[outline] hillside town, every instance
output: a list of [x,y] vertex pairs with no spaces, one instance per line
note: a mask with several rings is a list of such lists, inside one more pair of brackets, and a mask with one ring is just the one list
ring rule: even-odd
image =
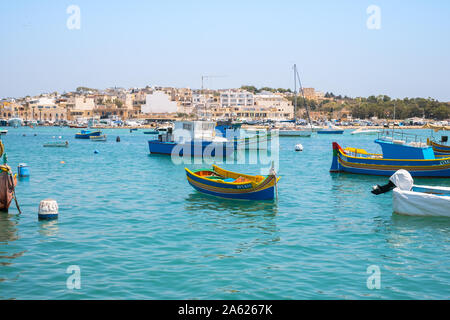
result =
[[[217,90],[148,86],[147,87],[126,89],[116,87],[103,90],[79,87],[74,91],[61,94],[57,92],[41,94],[37,96],[28,96],[21,98],[8,98],[0,100],[0,125],[11,125],[18,121],[28,124],[43,125],[92,124],[102,124],[108,126],[133,125],[157,121],[187,119],[205,119],[217,121],[221,120],[269,122],[275,122],[305,118],[308,110],[311,120],[324,122],[330,120],[339,121],[345,125],[345,121],[351,122],[358,118],[354,116],[351,108],[346,108],[343,97],[317,91],[313,88],[304,88],[302,94],[297,97],[303,102],[299,102],[294,118],[294,94],[291,90],[264,88],[257,90],[245,85],[237,89],[221,89]],[[425,114],[408,120],[410,124],[416,124],[420,125],[425,123]],[[376,123],[384,120],[372,116],[367,123]],[[321,109],[314,107],[325,102],[326,105],[336,106]]]

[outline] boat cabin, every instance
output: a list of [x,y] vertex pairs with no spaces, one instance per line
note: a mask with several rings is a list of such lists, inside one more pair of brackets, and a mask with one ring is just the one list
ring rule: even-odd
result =
[[408,143],[404,140],[400,140],[390,139],[387,137],[383,139],[377,139],[374,141],[382,147],[383,158],[388,159],[417,159],[430,160],[435,159],[435,155],[432,147],[428,146],[425,144],[418,142],[410,142]]
[[215,129],[216,123],[211,121],[176,121],[173,128],[167,128],[166,132],[159,129],[158,141],[162,142],[173,142],[180,143],[180,142],[197,140],[206,141],[212,141],[215,137]]

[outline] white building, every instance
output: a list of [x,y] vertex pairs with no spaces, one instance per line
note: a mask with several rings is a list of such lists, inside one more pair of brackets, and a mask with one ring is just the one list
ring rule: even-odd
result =
[[274,120],[279,120],[292,119],[294,116],[294,107],[290,101],[285,98],[280,94],[276,94],[269,92],[264,92],[255,95],[255,102],[256,106],[264,108],[267,112],[267,118]]
[[228,92],[222,92],[220,95],[220,103],[221,107],[231,107],[235,106],[239,107],[248,106],[253,106],[254,104],[254,96],[252,93],[245,91],[233,91],[229,90]]
[[178,105],[176,101],[172,101],[172,99],[170,95],[162,91],[154,91],[153,93],[146,96],[146,103],[141,106],[141,112],[145,114],[146,113],[176,113],[178,109],[177,110]]

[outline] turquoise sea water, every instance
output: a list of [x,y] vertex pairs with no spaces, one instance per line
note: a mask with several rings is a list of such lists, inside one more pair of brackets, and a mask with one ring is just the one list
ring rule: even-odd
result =
[[[30,167],[31,178],[18,181],[17,196],[23,213],[19,216],[13,202],[9,214],[0,213],[0,299],[428,299],[450,299],[450,219],[406,217],[393,214],[391,194],[375,196],[370,193],[372,185],[387,183],[387,177],[379,177],[329,173],[332,155],[331,142],[338,141],[343,147],[352,146],[377,151],[373,136],[351,136],[347,130],[343,136],[314,136],[310,138],[280,138],[279,201],[261,203],[224,200],[198,194],[186,181],[183,165],[174,165],[169,157],[148,155],[147,136],[141,130],[131,133],[127,130],[104,130],[110,139],[105,143],[73,139],[76,129],[60,128],[9,128],[9,133],[3,137],[10,164],[16,172],[18,163],[26,162]],[[37,219],[39,201],[46,198],[58,200],[61,215],[57,221],[41,222]],[[367,267],[377,265],[381,272],[381,290],[367,289]],[[80,266],[81,274],[81,289],[69,290],[66,285],[69,275],[66,271],[70,265]],[[42,143],[53,140],[52,136],[61,136],[70,143],[69,148],[43,148]],[[240,172],[259,174],[259,165],[227,164],[225,168]],[[450,179],[420,179],[419,184],[450,186]],[[294,145],[303,143],[304,152],[294,152]],[[121,137],[121,143],[114,142],[116,135]]]

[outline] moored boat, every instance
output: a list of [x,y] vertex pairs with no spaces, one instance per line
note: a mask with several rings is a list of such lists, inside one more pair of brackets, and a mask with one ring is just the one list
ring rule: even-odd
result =
[[69,145],[68,141],[54,141],[52,142],[48,142],[43,144],[44,147],[68,147]]
[[432,148],[420,142],[413,142],[407,143],[402,140],[394,140],[378,139],[374,141],[382,147],[382,154],[370,153],[363,149],[351,148],[343,149],[337,142],[333,142],[333,158],[330,172],[344,172],[361,174],[391,176],[395,172],[400,169],[408,170],[412,176],[419,177],[450,177],[450,157],[446,158],[436,158]]
[[223,198],[249,200],[273,200],[277,182],[281,178],[277,178],[273,169],[270,174],[266,177],[258,175],[249,175],[228,171],[213,165],[212,169],[205,169],[193,171],[185,168],[187,179],[190,185],[199,192]]
[[97,141],[102,142],[107,141],[107,136],[105,135],[100,135],[98,136],[91,136],[88,138],[92,141]]
[[215,135],[215,122],[205,121],[180,121],[174,123],[174,128],[159,129],[158,139],[152,140],[148,140],[149,150],[151,154],[160,154],[176,156],[214,157],[225,156],[232,154],[235,150],[235,142],[229,141],[225,138],[221,137]]
[[318,130],[317,133],[320,134],[343,134],[344,132],[344,130],[343,129],[333,125],[330,123],[327,128],[323,128]]
[[436,157],[444,158],[445,157],[450,157],[450,146],[448,145],[440,144],[435,142],[431,140],[428,140],[428,144],[432,147]]
[[360,128],[350,133],[353,135],[361,134],[364,135],[375,135],[381,132],[380,130],[370,129],[366,129]]
[[87,125],[75,124],[69,124],[69,126],[68,124],[69,128],[82,128],[80,129],[88,128],[88,127]]
[[14,190],[17,183],[17,175],[13,175],[11,169],[8,165],[4,164],[5,165],[0,165],[0,211],[8,211],[12,200],[14,197]]
[[8,125],[13,127],[17,127],[22,126],[23,120],[24,119],[18,118],[10,118],[8,121]]
[[160,132],[157,130],[148,130],[150,131],[145,131],[142,133],[147,134],[157,134]]
[[101,131],[82,130],[81,130],[81,132],[80,133],[76,133],[75,136],[76,139],[90,139],[90,137],[95,136],[99,136],[101,135]]
[[[17,174],[13,174],[11,167],[6,164],[6,157],[4,157],[5,164],[0,165],[0,211],[5,211],[6,213],[9,209],[11,202],[15,197],[15,187],[17,184]],[[2,141],[0,139],[0,158],[4,152],[4,146]],[[20,214],[20,209],[16,200],[16,204]]]
[[278,135],[281,137],[311,137],[312,133],[312,130],[301,129],[295,128],[279,128],[278,131]]
[[393,190],[393,211],[398,214],[414,216],[433,216],[450,217],[450,187],[442,187],[430,186],[414,185],[414,181],[409,172],[405,170],[399,170],[391,176],[387,185],[382,186],[378,185],[373,188],[372,193],[377,194],[381,194]]

